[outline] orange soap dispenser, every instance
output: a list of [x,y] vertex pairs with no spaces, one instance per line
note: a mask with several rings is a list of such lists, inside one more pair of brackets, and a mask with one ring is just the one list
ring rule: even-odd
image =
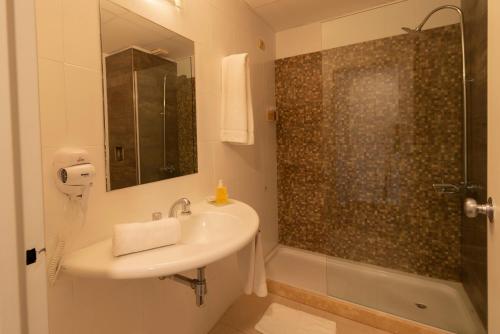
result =
[[218,205],[222,205],[227,203],[228,201],[228,192],[226,186],[224,185],[222,180],[219,180],[218,183],[216,190],[215,199],[215,203]]

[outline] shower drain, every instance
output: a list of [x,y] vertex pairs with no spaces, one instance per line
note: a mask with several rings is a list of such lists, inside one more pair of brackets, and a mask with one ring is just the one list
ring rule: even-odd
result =
[[420,309],[427,309],[427,305],[420,303],[415,303],[415,306]]

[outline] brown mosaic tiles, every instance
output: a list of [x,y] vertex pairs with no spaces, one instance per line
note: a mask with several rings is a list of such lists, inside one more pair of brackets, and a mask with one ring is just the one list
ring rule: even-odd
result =
[[195,173],[197,172],[197,152],[196,147],[197,139],[196,135],[195,90],[195,78],[188,78],[185,76],[179,76],[177,79],[177,120],[178,138],[179,160],[179,175],[185,175]]
[[433,190],[432,183],[459,183],[462,178],[462,141],[461,54],[459,28],[455,25],[429,30],[417,35],[403,35],[351,45],[276,61],[276,98],[280,118],[278,124],[278,152],[279,222],[280,242],[286,245],[324,253],[330,255],[438,278],[458,280],[460,271],[460,232],[461,206],[459,197],[439,195]]

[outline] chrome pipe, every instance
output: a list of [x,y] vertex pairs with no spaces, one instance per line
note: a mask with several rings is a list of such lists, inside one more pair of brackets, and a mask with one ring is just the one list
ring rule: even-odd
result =
[[468,145],[467,141],[468,137],[468,128],[467,123],[468,113],[467,100],[468,102],[467,93],[467,84],[468,80],[467,71],[465,43],[464,16],[463,11],[459,7],[452,5],[445,5],[436,8],[429,13],[417,27],[413,29],[405,27],[401,28],[408,33],[417,32],[421,32],[423,28],[432,15],[439,11],[447,9],[449,10],[453,10],[459,14],[460,22],[462,57],[462,74],[463,78],[462,82],[463,90],[463,175],[463,188],[465,192],[469,188],[468,179]]
[[[170,277],[173,281],[177,282],[190,288],[194,291],[196,300],[196,304],[199,308],[205,304],[207,292],[208,292],[206,279],[205,272],[205,267],[197,268],[197,278],[191,278],[178,274],[176,274]],[[166,278],[164,277],[159,277],[160,281]]]
[[135,134],[135,144],[136,148],[137,156],[136,164],[137,172],[136,176],[137,184],[141,184],[141,153],[140,142],[139,105],[139,101],[138,78],[138,74],[137,70],[133,70],[133,94],[134,112]]
[[167,74],[166,73],[163,77],[163,101],[162,105],[163,109],[162,115],[163,121],[163,171],[168,171],[167,167],[166,146],[166,96],[167,75]]

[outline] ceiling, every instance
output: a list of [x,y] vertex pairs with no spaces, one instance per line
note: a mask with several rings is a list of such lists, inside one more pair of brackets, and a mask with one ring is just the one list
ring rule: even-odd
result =
[[395,0],[245,0],[254,10],[260,16],[273,27],[274,31],[280,31],[310,23],[329,19],[364,10],[381,5],[396,2]]

